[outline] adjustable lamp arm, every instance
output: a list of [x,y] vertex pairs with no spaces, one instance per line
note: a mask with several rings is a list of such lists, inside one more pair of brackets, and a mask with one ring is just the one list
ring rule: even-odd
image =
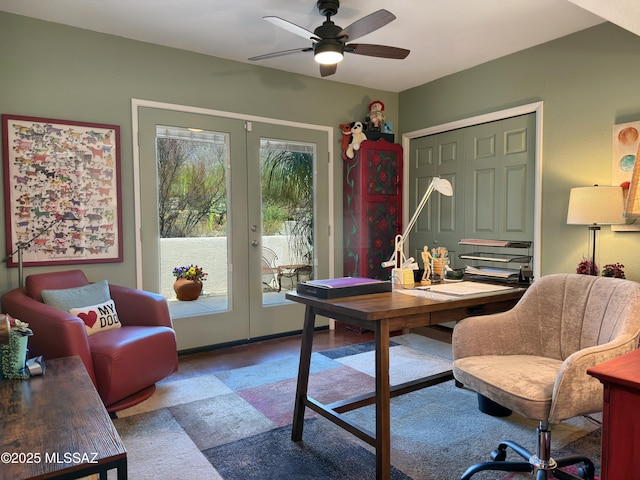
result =
[[53,222],[49,225],[40,229],[37,234],[27,241],[25,242],[16,242],[17,248],[11,254],[6,257],[5,261],[7,261],[11,258],[17,253],[21,250],[27,248],[34,240],[38,238],[43,234],[47,232],[56,225],[62,222],[63,218],[62,217]]
[[39,229],[37,234],[27,241],[25,242],[16,242],[17,248],[13,252],[4,259],[4,262],[8,261],[11,258],[22,249],[28,247],[34,240],[38,238],[43,234],[47,232],[56,225],[63,221],[72,220],[79,220],[75,213],[68,211],[63,215],[53,222],[46,226]]
[[22,254],[24,249],[28,247],[32,242],[43,234],[47,232],[56,225],[64,221],[71,220],[80,220],[72,211],[68,211],[50,224],[38,230],[38,233],[26,242],[16,242],[16,249],[2,261],[7,262],[17,253],[18,255],[18,273],[19,287],[24,287],[23,262],[23,258]]
[[404,261],[404,244],[409,234],[417,221],[418,218],[434,190],[435,190],[446,196],[453,196],[453,190],[451,184],[448,180],[438,177],[434,177],[429,185],[402,235],[397,235],[395,239],[395,249],[393,254],[389,261],[383,263],[382,266],[387,267],[401,268]]

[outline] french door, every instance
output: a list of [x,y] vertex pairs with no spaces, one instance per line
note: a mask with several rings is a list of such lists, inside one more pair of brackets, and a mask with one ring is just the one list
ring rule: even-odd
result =
[[[142,281],[144,289],[159,292],[168,297],[180,350],[268,336],[302,329],[302,307],[283,298],[286,291],[295,287],[296,282],[312,277],[319,278],[329,276],[328,152],[328,136],[327,131],[155,108],[139,107],[140,216]],[[175,301],[171,289],[174,268],[198,264],[207,274],[202,295],[194,302]],[[183,153],[180,173],[167,160],[176,149]],[[292,204],[288,196],[291,189],[302,192],[299,204]],[[167,189],[167,172],[173,172],[174,187]],[[197,227],[188,222],[201,209]],[[207,202],[192,199],[201,190]]]

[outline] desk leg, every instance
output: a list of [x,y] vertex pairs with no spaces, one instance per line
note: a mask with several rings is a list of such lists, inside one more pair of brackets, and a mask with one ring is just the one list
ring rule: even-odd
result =
[[120,460],[119,464],[117,468],[117,479],[120,480],[127,480],[128,478],[128,469],[127,458],[123,458],[125,459]]
[[381,320],[377,325],[375,330],[376,356],[376,475],[376,480],[390,480],[390,392],[389,369],[389,325],[388,320]]
[[294,442],[302,440],[302,436],[304,424],[305,402],[307,398],[308,384],[310,369],[311,358],[315,321],[315,313],[312,307],[306,305],[304,323],[302,337],[298,376],[291,438]]

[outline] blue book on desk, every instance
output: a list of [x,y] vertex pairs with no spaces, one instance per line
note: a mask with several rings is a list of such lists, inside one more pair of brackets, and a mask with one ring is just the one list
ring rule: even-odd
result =
[[369,294],[374,293],[389,292],[393,289],[390,281],[385,281],[360,277],[342,277],[322,280],[312,280],[297,283],[297,293],[314,297],[327,299]]

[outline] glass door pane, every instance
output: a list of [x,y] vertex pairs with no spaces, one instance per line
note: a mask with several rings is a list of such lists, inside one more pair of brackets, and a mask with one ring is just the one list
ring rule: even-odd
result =
[[309,143],[280,141],[275,139],[261,138],[260,143],[262,210],[262,262],[263,304],[284,303],[284,292],[295,289],[297,282],[312,278],[314,253],[313,176],[315,145]]
[[[168,297],[175,318],[199,311],[203,308],[213,311],[226,311],[229,307],[228,264],[227,239],[227,196],[228,134],[198,129],[166,126],[156,126],[156,150],[159,187],[158,194],[158,219],[160,232],[160,268],[161,276],[160,293]],[[174,303],[177,299],[173,287],[176,276],[189,269],[202,270],[205,274],[202,293],[195,303]]]

